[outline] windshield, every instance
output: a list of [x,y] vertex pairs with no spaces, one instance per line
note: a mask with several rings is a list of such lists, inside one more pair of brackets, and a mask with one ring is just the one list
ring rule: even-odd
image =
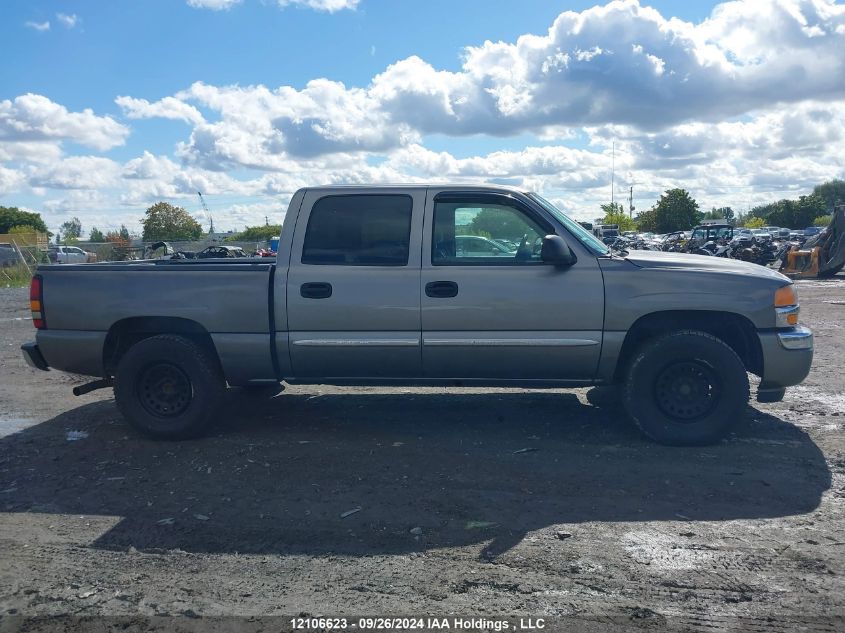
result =
[[551,203],[535,193],[529,193],[528,195],[550,213],[560,222],[585,246],[590,250],[600,255],[609,255],[610,251],[606,245],[585,229],[577,222],[570,218]]

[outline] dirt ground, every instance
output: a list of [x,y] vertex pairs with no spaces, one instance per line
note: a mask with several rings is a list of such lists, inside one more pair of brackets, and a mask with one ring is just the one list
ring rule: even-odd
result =
[[557,391],[468,389],[291,388],[272,400],[259,400],[232,389],[220,423],[209,438],[172,444],[141,439],[120,418],[109,389],[74,399],[69,389],[84,378],[27,368],[18,346],[34,337],[24,290],[0,289],[0,611],[9,625],[16,615],[130,616],[389,615],[409,614],[564,617],[559,622],[599,623],[622,629],[665,626],[704,631],[726,628],[766,631],[845,630],[845,275],[833,280],[799,282],[803,322],[816,331],[816,356],[811,376],[778,404],[749,406],[747,423],[726,442],[706,448],[665,448],[642,439],[622,415],[612,393],[605,389]]

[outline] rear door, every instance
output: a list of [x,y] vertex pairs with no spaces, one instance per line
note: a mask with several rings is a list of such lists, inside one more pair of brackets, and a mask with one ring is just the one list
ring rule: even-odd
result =
[[381,188],[375,193],[340,193],[336,190],[310,190],[306,192],[295,229],[286,288],[290,358],[293,375],[297,378],[349,378],[416,377],[421,375],[420,257],[425,188]]
[[[423,367],[427,378],[462,378],[591,380],[596,372],[601,348],[604,302],[603,280],[595,255],[590,255],[573,237],[558,229],[576,251],[578,262],[565,270],[540,261],[540,249],[544,235],[557,232],[554,224],[541,212],[512,195],[429,190],[424,235],[421,286],[423,345]],[[503,251],[481,248],[481,244],[505,244]],[[460,242],[479,244],[461,248]],[[512,251],[506,245],[517,245]]]

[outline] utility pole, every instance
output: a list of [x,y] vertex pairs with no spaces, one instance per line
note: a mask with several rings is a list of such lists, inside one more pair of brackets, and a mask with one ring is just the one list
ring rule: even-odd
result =
[[631,184],[629,190],[629,217],[632,218],[634,209],[635,209],[633,205],[633,184]]
[[611,208],[615,210],[614,203],[614,189],[615,167],[615,141],[613,141],[612,146],[612,164],[611,187]]

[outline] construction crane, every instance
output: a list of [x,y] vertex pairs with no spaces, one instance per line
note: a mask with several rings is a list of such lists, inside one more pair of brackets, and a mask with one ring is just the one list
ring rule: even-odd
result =
[[213,219],[210,213],[206,203],[201,192],[197,191],[197,193],[203,209],[210,222],[209,233],[214,233]]

